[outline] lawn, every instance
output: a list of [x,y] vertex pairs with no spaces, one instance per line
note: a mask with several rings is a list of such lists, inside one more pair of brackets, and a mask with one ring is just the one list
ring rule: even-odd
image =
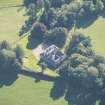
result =
[[33,82],[36,81],[32,78],[30,78],[23,76],[20,75],[18,79],[13,83],[14,84],[8,87],[4,87],[0,89],[0,105],[67,105],[67,104],[64,100],[63,98],[58,99],[60,100],[53,101],[50,97],[50,92],[53,85],[53,83],[51,82],[45,81],[47,82],[43,81],[41,81],[38,83]]

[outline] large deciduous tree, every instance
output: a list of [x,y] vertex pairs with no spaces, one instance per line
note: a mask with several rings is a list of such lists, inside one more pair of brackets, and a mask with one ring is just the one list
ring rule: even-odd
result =
[[45,34],[47,30],[46,26],[42,23],[36,22],[35,22],[31,31],[31,33],[30,37],[33,39],[43,40],[43,39],[45,36]]
[[53,29],[48,31],[46,34],[47,34],[46,37],[47,42],[51,43],[49,44],[54,44],[58,46],[59,47],[63,47],[63,46],[65,43],[67,36],[68,32],[66,28],[59,27],[58,29],[57,27]]
[[88,55],[93,55],[94,53],[91,48],[91,39],[90,38],[85,36],[79,32],[75,32],[72,36],[69,46],[67,46],[67,51],[66,51],[68,55],[70,55],[77,52],[78,53],[80,54],[90,56]]
[[7,72],[11,74],[12,73],[17,72],[14,70],[21,69],[22,65],[21,61],[19,59],[21,58],[22,61],[23,55],[22,49],[18,48],[20,47],[16,48],[15,52],[13,48],[12,50],[12,48],[9,44],[9,47],[7,43],[9,42],[3,41],[3,43],[2,41],[0,45],[3,47],[0,49],[0,71],[3,71],[0,73],[6,74],[4,73],[8,73]]

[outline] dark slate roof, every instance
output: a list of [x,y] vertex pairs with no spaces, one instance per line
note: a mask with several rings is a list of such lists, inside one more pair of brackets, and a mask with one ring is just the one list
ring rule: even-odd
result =
[[62,61],[64,61],[66,57],[66,54],[62,53],[57,46],[53,45],[52,45],[47,48],[45,50],[41,55],[41,58],[45,61],[46,61],[51,64],[57,66],[55,65],[59,65]]

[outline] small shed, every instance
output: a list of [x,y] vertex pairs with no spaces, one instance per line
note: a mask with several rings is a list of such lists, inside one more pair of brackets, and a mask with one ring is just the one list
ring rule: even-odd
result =
[[57,68],[66,58],[66,54],[62,53],[58,47],[54,45],[53,45],[49,46],[49,47],[45,49],[43,53],[41,53],[40,57],[42,61],[46,62],[48,65],[49,66],[55,68]]

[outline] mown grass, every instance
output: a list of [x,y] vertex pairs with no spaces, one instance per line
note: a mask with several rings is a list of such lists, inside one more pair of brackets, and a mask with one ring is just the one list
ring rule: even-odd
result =
[[20,74],[19,79],[16,80],[14,84],[8,87],[4,87],[0,89],[0,105],[67,105],[67,103],[63,100],[65,99],[61,98],[55,101],[50,98],[50,92],[53,85],[53,83],[52,82],[44,81],[40,81],[39,83],[35,83],[35,80],[33,78],[29,78],[24,76],[22,76]]
[[25,11],[23,8],[21,11],[17,11],[22,7],[11,7],[14,6],[19,5],[21,4],[21,0],[8,0],[10,1],[6,0],[0,0],[0,41],[5,40],[7,40],[11,43],[15,41],[16,41],[16,40],[18,37],[18,33],[21,27],[21,26],[24,22],[27,17],[22,15],[26,14],[25,13]]

